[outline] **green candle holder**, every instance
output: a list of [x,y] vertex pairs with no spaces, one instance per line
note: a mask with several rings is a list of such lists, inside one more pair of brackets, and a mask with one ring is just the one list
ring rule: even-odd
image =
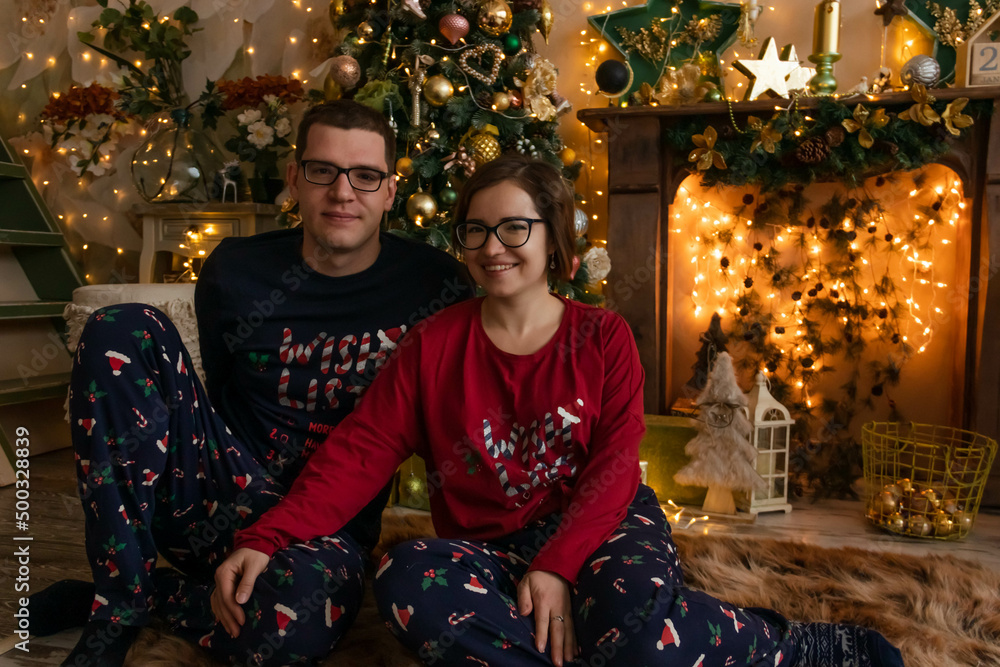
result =
[[833,64],[842,58],[841,54],[837,53],[819,53],[810,55],[808,59],[815,64],[817,73],[809,80],[808,85],[810,92],[815,95],[831,95],[836,91],[838,84],[836,79],[833,75]]

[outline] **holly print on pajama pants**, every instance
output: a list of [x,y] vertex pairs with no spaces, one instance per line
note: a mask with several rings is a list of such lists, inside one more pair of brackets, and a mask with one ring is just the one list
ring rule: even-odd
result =
[[[775,612],[740,608],[684,586],[681,568],[665,517],[652,490],[642,484],[621,525],[586,561],[571,594],[574,625],[582,653],[578,660],[567,664],[633,667],[668,665],[680,667],[721,667],[725,665],[787,667],[791,644],[787,622]],[[534,619],[517,614],[517,586],[538,550],[559,525],[558,515],[514,534],[491,542],[439,539],[412,541],[396,547],[382,559],[374,585],[380,612],[395,635],[428,665],[487,665],[493,667],[551,666],[550,652],[540,653],[534,648]]]
[[[91,619],[141,626],[149,623],[151,613],[166,619],[176,632],[224,660],[233,655],[242,664],[308,664],[326,655],[354,620],[362,598],[364,553],[354,539],[342,533],[278,551],[256,583],[253,596],[243,607],[247,618],[239,638],[233,640],[216,622],[209,603],[215,569],[230,551],[234,531],[253,522],[284,495],[285,489],[268,474],[268,468],[236,440],[213,409],[175,327],[161,311],[141,304],[123,304],[96,311],[85,328],[74,359],[70,399],[71,428],[81,497],[86,520],[86,548],[96,587]],[[159,552],[177,569],[155,568]]]

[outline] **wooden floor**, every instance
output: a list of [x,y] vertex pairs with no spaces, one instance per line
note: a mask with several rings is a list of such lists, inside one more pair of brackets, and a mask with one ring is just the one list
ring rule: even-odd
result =
[[[672,521],[675,531],[721,532],[794,541],[829,547],[852,546],[865,549],[915,555],[944,554],[980,562],[1000,572],[1000,512],[981,511],[971,535],[960,541],[921,540],[892,535],[872,528],[863,518],[863,508],[860,502],[827,500],[816,503],[799,500],[790,514],[780,512],[761,515],[753,522],[743,522],[702,520],[699,513],[686,510]],[[27,532],[16,531],[18,536],[31,536],[30,587],[35,592],[62,578],[90,579],[83,543],[83,515],[75,489],[73,456],[70,450],[65,449],[31,458],[30,525]],[[70,631],[45,640],[31,639],[29,655],[12,649],[17,639],[14,633],[13,616],[21,593],[15,591],[18,564],[13,554],[19,543],[14,541],[15,488],[0,488],[0,522],[4,533],[0,546],[0,667],[56,665],[73,645],[78,634]]]

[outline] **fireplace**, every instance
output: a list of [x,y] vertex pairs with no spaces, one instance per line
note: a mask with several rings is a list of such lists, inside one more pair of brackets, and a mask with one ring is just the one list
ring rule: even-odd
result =
[[[735,332],[729,350],[745,360],[744,371],[748,374],[776,357],[754,356],[753,349],[765,336],[770,349],[780,349],[778,374],[811,358],[800,334],[805,301],[827,298],[822,307],[848,299],[828,296],[849,289],[872,289],[878,280],[861,285],[823,284],[818,296],[799,295],[799,306],[789,302],[793,292],[802,292],[803,267],[792,281],[780,280],[772,290],[765,283],[776,277],[774,256],[767,258],[767,270],[750,263],[775,248],[787,259],[805,239],[805,254],[826,255],[828,248],[810,248],[816,237],[808,220],[820,215],[799,215],[792,224],[782,223],[782,216],[760,215],[760,193],[751,189],[702,189],[697,176],[690,176],[688,156],[670,150],[663,133],[689,115],[698,114],[709,125],[722,126],[730,121],[726,104],[700,104],[695,107],[589,109],[578,115],[592,130],[607,134],[609,161],[608,250],[613,267],[605,289],[608,306],[620,312],[632,326],[646,375],[646,412],[665,415],[683,395],[699,343],[698,334],[706,329],[712,312],[719,311],[726,329]],[[823,221],[829,226],[843,226],[846,248],[858,242],[855,260],[875,275],[886,273],[871,248],[901,249],[906,243],[897,236],[886,242],[886,235],[932,204],[949,211],[933,221],[939,225],[923,255],[915,244],[896,255],[905,263],[890,279],[904,287],[902,305],[875,297],[862,326],[876,336],[890,317],[879,317],[883,309],[905,310],[906,329],[898,332],[915,350],[902,369],[898,385],[884,379],[896,372],[892,363],[861,362],[860,392],[872,394],[875,410],[861,411],[851,426],[856,431],[866,419],[895,417],[878,406],[895,405],[903,419],[967,428],[997,439],[1000,423],[1000,283],[989,281],[1000,262],[988,248],[1000,248],[1000,139],[989,118],[983,116],[943,159],[918,174],[892,173],[871,177],[860,189],[886,205],[883,217],[870,226],[862,215]],[[836,398],[846,369],[839,368],[821,380],[794,387],[792,400],[805,402]],[[749,292],[774,303],[762,319],[760,307],[742,311],[764,325],[748,333],[736,295]],[[775,104],[764,101],[734,104],[735,119],[744,127],[748,114],[769,117]],[[939,99],[1000,97],[1000,88],[935,91]],[[818,208],[836,193],[833,184],[819,184],[801,194]],[[909,93],[894,93],[864,100],[869,107],[910,102]],[[994,472],[984,503],[1000,504],[1000,475]],[[892,340],[883,351],[874,346],[869,352],[890,360]],[[725,239],[707,238],[720,227],[727,230]]]

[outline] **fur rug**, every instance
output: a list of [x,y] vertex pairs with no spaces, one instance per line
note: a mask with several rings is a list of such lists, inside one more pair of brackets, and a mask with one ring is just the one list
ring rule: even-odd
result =
[[[907,667],[970,667],[1000,665],[1000,575],[976,563],[936,556],[920,558],[872,552],[852,548],[830,549],[774,540],[678,533],[675,537],[689,585],[739,605],[772,608],[794,620],[856,623],[876,628],[901,649]],[[380,619],[369,592],[356,624],[325,665],[341,667],[419,667],[420,661],[397,644]],[[147,628],[134,649],[127,664],[134,667],[215,666],[198,649],[162,632]],[[383,536],[375,557],[399,542],[433,534],[426,515],[397,515],[387,511],[383,521]]]

